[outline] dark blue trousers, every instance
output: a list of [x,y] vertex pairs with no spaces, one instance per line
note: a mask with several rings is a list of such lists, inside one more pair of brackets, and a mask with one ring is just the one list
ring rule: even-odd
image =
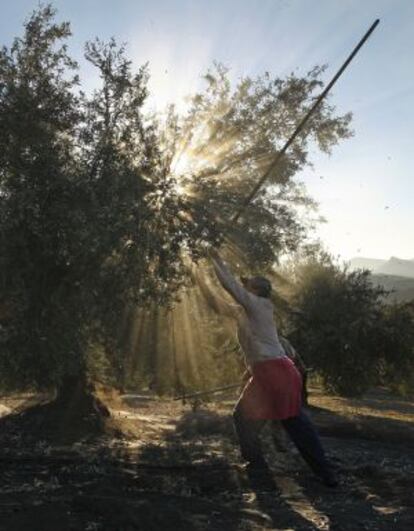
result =
[[[318,434],[313,424],[302,409],[298,416],[280,421],[282,425],[306,462],[316,475],[325,480],[329,480],[332,476],[332,472],[325,456],[324,450]],[[235,409],[233,415],[236,432],[238,436],[241,452],[243,458],[253,464],[266,464],[261,449],[259,435],[261,430],[266,422],[265,420],[252,420],[245,417],[242,412],[239,403]]]

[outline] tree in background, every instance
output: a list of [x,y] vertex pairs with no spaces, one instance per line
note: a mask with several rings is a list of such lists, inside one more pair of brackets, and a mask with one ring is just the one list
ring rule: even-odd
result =
[[290,300],[292,308],[289,320],[290,337],[309,365],[319,373],[328,389],[343,395],[359,395],[381,381],[388,384],[403,381],[402,374],[413,367],[414,323],[411,305],[390,305],[386,303],[387,291],[373,284],[370,272],[366,270],[348,271],[346,267],[337,266],[327,254],[315,254],[306,259],[292,270],[293,278],[290,288]]
[[384,355],[380,369],[380,375],[383,384],[391,386],[394,390],[406,395],[413,393],[414,385],[414,301],[406,303],[395,303],[386,306],[384,310],[383,339]]
[[[305,240],[313,220],[310,214],[315,205],[301,184],[294,181],[295,174],[308,165],[311,146],[327,153],[341,140],[350,136],[351,114],[337,115],[334,107],[325,101],[321,106],[249,208],[245,212],[237,224],[227,223],[282,147],[323,86],[322,76],[324,68],[316,67],[302,78],[292,74],[285,78],[273,77],[268,73],[254,78],[246,77],[239,80],[235,85],[230,82],[228,69],[218,63],[205,76],[205,89],[191,97],[188,112],[180,117],[171,109],[167,119],[166,143],[170,152],[170,172],[180,178],[180,183],[195,211],[201,207],[208,210],[251,267],[258,268],[271,267],[281,254],[295,250]],[[300,217],[297,211],[302,208],[308,211],[307,217]]]
[[201,240],[212,242],[216,236],[204,224],[202,232],[179,213],[183,210],[182,199],[177,195],[174,180],[165,170],[154,127],[146,122],[141,110],[147,95],[147,73],[144,66],[134,75],[122,49],[112,42],[106,45],[98,41],[86,45],[86,58],[100,70],[101,86],[90,97],[78,92],[77,64],[68,56],[65,41],[70,34],[69,24],[56,24],[52,7],[42,7],[26,22],[24,36],[15,40],[10,49],[4,47],[0,53],[0,238],[2,251],[0,259],[1,336],[0,375],[2,386],[48,388],[57,387],[61,396],[73,395],[73,387],[85,387],[90,345],[102,344],[114,371],[122,364],[122,356],[117,348],[116,333],[128,304],[144,305],[149,301],[165,304],[183,282],[185,271],[180,249],[184,245],[190,256]]
[[229,226],[226,221],[286,139],[323,84],[319,67],[303,78],[272,79],[268,74],[256,79],[243,79],[232,89],[226,69],[216,65],[206,76],[206,91],[193,96],[188,112],[179,117],[172,108],[165,120],[144,114],[143,107],[148,94],[148,73],[145,66],[134,72],[122,46],[97,40],[86,45],[85,56],[99,71],[101,86],[90,95],[81,93],[76,63],[69,57],[65,41],[70,35],[69,23],[56,24],[54,11],[49,5],[34,12],[25,25],[24,35],[0,51],[0,236],[2,251],[0,259],[1,335],[0,371],[2,386],[47,388],[58,387],[60,395],[71,396],[74,384],[85,387],[91,351],[98,345],[117,380],[123,378],[124,354],[119,347],[119,331],[130,308],[169,304],[187,277],[184,255],[197,260],[202,254],[202,243],[216,243],[222,230],[233,244],[233,257],[242,256],[246,268],[269,268],[280,253],[295,249],[307,233],[295,208],[313,204],[292,176],[308,162],[310,143],[314,141],[324,152],[349,135],[350,115],[336,117],[334,108],[324,103],[308,127],[309,137],[300,136],[280,168],[237,226]]
[[80,119],[79,102],[74,90],[78,82],[75,72],[76,66],[66,53],[66,47],[60,44],[70,33],[68,25],[51,23],[52,11],[47,8],[33,15],[26,24],[24,36],[15,40],[10,49],[4,47],[0,53],[0,231],[2,253],[0,259],[1,299],[4,308],[2,320],[2,340],[0,360],[2,382],[17,385],[37,384],[43,386],[59,380],[67,373],[75,373],[82,362],[82,338],[76,331],[83,318],[78,316],[76,294],[80,292],[75,281],[69,274],[73,267],[73,241],[79,224],[76,218],[78,195],[78,169],[74,155],[76,127]]

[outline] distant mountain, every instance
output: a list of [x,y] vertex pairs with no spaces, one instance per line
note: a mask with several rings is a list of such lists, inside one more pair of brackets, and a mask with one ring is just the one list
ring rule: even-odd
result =
[[373,274],[372,279],[374,283],[383,287],[387,290],[392,291],[389,295],[386,300],[390,302],[406,302],[414,300],[414,278],[384,274]]
[[360,257],[355,257],[350,260],[350,264],[352,269],[368,269],[374,272],[380,267],[387,263],[387,260],[383,259],[376,259]]
[[375,259],[359,257],[357,257],[350,260],[351,269],[356,269],[360,268],[369,269],[375,274],[382,275],[389,275],[401,277],[414,278],[414,260],[406,260],[392,257],[388,260]]
[[405,260],[394,257],[391,257],[389,261],[379,267],[375,272],[378,274],[393,275],[405,277],[414,278],[414,260]]
[[394,291],[387,298],[388,301],[394,301],[401,302],[414,300],[414,260],[406,260],[392,257],[388,260],[382,259],[374,259],[361,257],[357,257],[350,260],[351,269],[358,269],[362,268],[371,270],[373,275],[372,277],[375,284],[383,286],[387,290]]

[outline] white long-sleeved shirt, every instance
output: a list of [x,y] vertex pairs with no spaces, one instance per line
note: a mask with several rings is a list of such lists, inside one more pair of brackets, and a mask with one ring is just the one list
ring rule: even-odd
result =
[[270,299],[257,296],[244,288],[233,276],[224,263],[219,257],[213,260],[214,268],[219,281],[223,287],[244,310],[237,319],[238,325],[237,330],[238,340],[243,351],[246,360],[246,364],[250,367],[257,362],[281,357],[285,355],[283,348],[279,340],[273,314],[274,314],[274,306]]

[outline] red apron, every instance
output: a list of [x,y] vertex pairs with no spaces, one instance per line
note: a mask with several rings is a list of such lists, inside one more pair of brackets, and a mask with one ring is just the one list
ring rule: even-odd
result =
[[264,420],[271,419],[280,420],[298,416],[302,403],[302,377],[292,361],[287,356],[254,363],[252,371],[252,376],[245,387],[239,400],[239,404],[244,415],[251,420]]

